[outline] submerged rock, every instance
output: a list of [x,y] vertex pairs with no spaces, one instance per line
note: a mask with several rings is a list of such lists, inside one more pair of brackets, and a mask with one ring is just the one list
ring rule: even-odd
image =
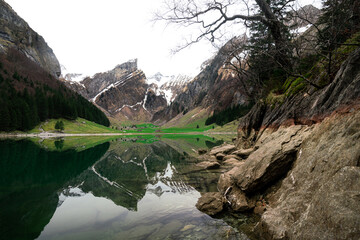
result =
[[198,202],[196,203],[196,207],[201,211],[209,215],[214,215],[221,212],[223,209],[224,202],[224,198],[222,194],[218,192],[208,192],[208,193],[201,194],[203,195],[198,199]]

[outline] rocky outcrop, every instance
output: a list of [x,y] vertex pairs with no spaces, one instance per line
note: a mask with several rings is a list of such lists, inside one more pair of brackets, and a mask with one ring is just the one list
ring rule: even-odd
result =
[[281,186],[268,200],[270,204],[257,227],[258,235],[266,239],[357,239],[360,234],[359,198],[360,194],[359,182],[360,178],[360,124],[360,111],[344,116],[334,116],[315,126],[309,137],[305,140],[300,149],[293,167],[282,182]]
[[110,116],[122,121],[145,122],[150,121],[154,113],[163,109],[167,106],[165,95],[156,93],[148,83],[144,72],[137,68],[137,60],[135,59],[116,66],[115,68],[109,71],[95,74],[93,77],[87,77],[80,82],[76,82],[64,80],[65,84],[69,87],[82,95],[89,100],[93,102]]
[[35,62],[48,72],[54,76],[59,77],[61,73],[60,65],[55,55],[52,50],[47,44],[43,38],[43,37],[38,34],[20,17],[16,13],[4,0],[0,0],[0,52],[6,52],[10,48],[15,48],[19,50],[25,54],[28,58]]
[[287,125],[298,124],[309,125],[320,122],[326,117],[336,111],[349,111],[348,107],[352,105],[360,102],[360,48],[357,48],[341,66],[334,80],[328,85],[324,89],[316,90],[310,87],[306,92],[302,92],[293,96],[286,98],[284,102],[275,106],[261,102],[257,103],[247,115],[240,120],[238,131],[238,145],[249,147],[255,143],[261,136],[263,129],[270,128],[276,129],[281,125]]

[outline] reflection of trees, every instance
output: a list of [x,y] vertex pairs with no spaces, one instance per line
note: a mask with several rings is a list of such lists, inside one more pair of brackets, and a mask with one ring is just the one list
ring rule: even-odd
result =
[[1,236],[6,236],[7,239],[34,239],[39,236],[44,227],[50,220],[56,209],[58,202],[58,198],[57,191],[63,187],[65,183],[77,176],[96,161],[107,151],[110,144],[106,143],[81,152],[77,152],[73,150],[62,152],[54,152],[46,151],[40,148],[35,144],[29,141],[0,141],[0,206],[2,206],[0,212]]
[[54,141],[55,148],[61,150],[63,148],[64,144],[64,140],[62,139]]

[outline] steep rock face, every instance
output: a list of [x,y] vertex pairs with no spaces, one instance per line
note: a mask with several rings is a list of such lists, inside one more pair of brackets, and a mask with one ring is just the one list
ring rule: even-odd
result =
[[15,48],[19,50],[24,53],[27,57],[38,64],[44,69],[55,77],[59,77],[61,73],[60,65],[56,57],[51,48],[50,48],[42,37],[29,27],[29,25],[20,17],[16,13],[4,0],[0,0],[0,52],[4,52],[11,48]]
[[248,141],[250,145],[260,137],[263,129],[270,127],[277,128],[281,125],[298,124],[303,124],[310,125],[321,121],[335,111],[348,111],[347,106],[360,102],[360,48],[357,48],[342,65],[335,78],[330,84],[323,89],[316,91],[310,88],[308,93],[300,93],[288,98],[281,104],[275,107],[262,103],[258,103],[245,117],[241,119],[238,130],[239,144],[245,144],[244,142]]
[[268,199],[269,205],[257,227],[258,235],[265,239],[358,239],[360,232],[359,198],[360,194],[359,182],[360,178],[360,166],[359,162],[360,150],[360,124],[360,112],[358,111],[345,116],[335,116],[327,119],[320,124],[316,125],[310,136],[302,144],[293,168],[282,182],[281,187]]
[[152,121],[159,122],[164,122],[169,120],[186,110],[191,110],[197,107],[206,108],[213,110],[222,110],[234,105],[247,103],[248,99],[243,90],[241,83],[237,78],[234,71],[227,69],[227,65],[223,65],[229,60],[229,53],[235,43],[239,44],[247,39],[241,37],[239,38],[235,38],[231,40],[221,48],[215,57],[207,62],[202,70],[192,81],[187,84],[183,90],[174,100],[171,105],[162,111],[155,114]]
[[92,77],[87,77],[80,82],[69,81],[63,78],[63,80],[67,86],[76,91],[94,103],[109,115],[122,121],[128,121],[145,122],[150,121],[154,113],[161,110],[167,106],[167,102],[164,94],[157,94],[153,89],[153,84],[149,86],[144,72],[137,68],[137,60],[135,59],[119,65],[110,71],[96,74]]

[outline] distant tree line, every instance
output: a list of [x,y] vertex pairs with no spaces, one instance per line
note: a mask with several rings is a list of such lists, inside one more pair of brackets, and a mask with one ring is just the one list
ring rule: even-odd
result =
[[7,55],[0,56],[0,131],[10,131],[19,130],[24,131],[32,129],[41,122],[47,119],[65,118],[72,120],[81,117],[105,126],[110,126],[109,121],[103,112],[102,112],[95,106],[80,95],[68,89],[58,80],[54,78],[47,73],[20,53],[14,50],[10,50]]
[[250,110],[253,105],[254,104],[250,104],[246,105],[237,105],[218,112],[214,112],[212,116],[208,117],[205,122],[205,125],[209,125],[214,123],[221,126],[225,125],[225,124],[243,116],[247,114]]

